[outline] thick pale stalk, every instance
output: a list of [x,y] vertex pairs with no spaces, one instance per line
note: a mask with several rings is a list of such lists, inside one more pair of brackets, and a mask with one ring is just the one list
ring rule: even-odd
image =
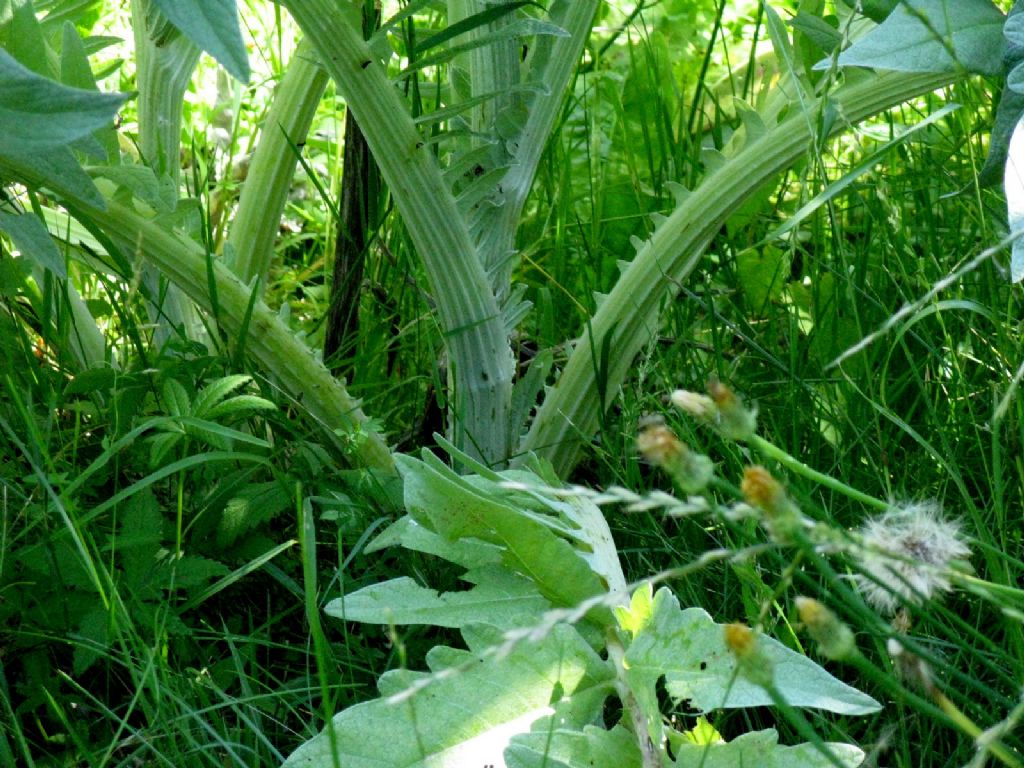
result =
[[[678,293],[679,285],[695,267],[708,244],[734,210],[770,180],[805,155],[813,138],[814,117],[795,107],[792,115],[751,141],[716,170],[709,173],[642,246],[591,320],[589,333],[579,339],[557,383],[542,404],[521,450],[534,451],[551,461],[559,475],[566,476],[579,461],[584,443],[597,431],[602,410],[609,404],[600,402],[595,371],[601,367],[594,364],[607,337],[611,334],[605,392],[615,394],[631,371],[634,359],[658,330],[660,308]],[[864,78],[829,95],[842,119],[835,122],[832,134],[884,110],[948,84],[952,78],[948,75],[915,75],[888,73]]]
[[334,0],[287,0],[285,4],[317,50],[324,65],[359,124],[424,265],[439,314],[455,382],[455,398],[452,413],[454,442],[473,456],[493,465],[503,465],[510,454],[509,424],[513,363],[510,346],[495,296],[460,213],[431,152],[415,128],[404,102],[364,40],[361,31],[348,21]]
[[297,162],[294,146],[300,146],[305,140],[328,79],[327,74],[317,60],[312,44],[304,40],[299,44],[275,93],[273,103],[262,127],[259,142],[254,153],[230,230],[228,266],[248,285],[257,276],[262,294],[273,257],[276,238]]
[[[184,94],[199,59],[200,50],[167,21],[150,0],[134,0],[131,4],[135,42],[138,138],[142,158],[157,175],[170,177],[177,191],[180,181],[180,142]],[[172,338],[174,331],[169,325],[182,326],[190,336],[198,330],[194,309],[174,286],[160,286],[160,276],[147,266],[142,269],[143,277],[153,296],[163,296],[161,306],[149,309],[156,328],[154,338],[159,346]]]

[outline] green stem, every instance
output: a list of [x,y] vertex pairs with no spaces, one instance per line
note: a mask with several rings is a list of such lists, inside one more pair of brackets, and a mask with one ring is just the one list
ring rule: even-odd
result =
[[514,141],[514,161],[500,182],[503,205],[485,211],[486,224],[481,227],[482,235],[479,246],[485,266],[494,277],[495,289],[501,297],[509,291],[515,260],[508,257],[514,252],[516,235],[525,203],[532,187],[536,172],[555,125],[600,4],[597,0],[557,0],[549,5],[549,20],[569,33],[568,37],[539,36],[532,44],[526,62],[527,72],[523,81],[544,86],[544,91],[522,96],[528,116],[525,125]]
[[[151,0],[133,0],[131,5],[135,43],[138,139],[142,159],[157,175],[169,177],[177,193],[180,183],[180,148],[184,94],[199,59],[200,49],[171,25]],[[194,309],[174,286],[160,286],[161,276],[148,267],[143,267],[143,278],[150,287],[153,296],[164,296],[161,306],[150,308],[151,318],[156,327],[155,340],[160,345],[172,336],[172,326],[182,327],[189,336],[197,327]]]
[[263,124],[259,142],[253,155],[246,181],[242,186],[238,207],[231,225],[227,263],[246,285],[258,277],[262,294],[273,257],[275,241],[297,162],[295,147],[301,145],[305,140],[327,82],[327,74],[316,59],[312,44],[305,39],[300,42],[276,91],[271,108]]
[[643,768],[662,768],[663,762],[659,749],[654,743],[651,737],[651,729],[641,705],[627,682],[625,660],[626,649],[617,629],[610,627],[606,633],[606,646],[609,659],[614,665],[616,673],[616,689],[633,731],[641,757]]
[[885,511],[889,509],[890,504],[860,491],[833,477],[813,469],[784,450],[757,435],[753,435],[747,441],[750,446],[759,453],[778,462],[791,471],[809,479],[814,482],[878,510]]

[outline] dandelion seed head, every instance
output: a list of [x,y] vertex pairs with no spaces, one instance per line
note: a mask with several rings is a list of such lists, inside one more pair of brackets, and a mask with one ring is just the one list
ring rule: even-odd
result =
[[855,577],[856,584],[866,600],[882,613],[891,614],[905,602],[920,603],[952,589],[946,572],[954,561],[964,559],[970,554],[960,522],[944,518],[937,502],[928,501],[894,506],[883,514],[866,522],[860,530],[862,547],[858,555],[863,573]]

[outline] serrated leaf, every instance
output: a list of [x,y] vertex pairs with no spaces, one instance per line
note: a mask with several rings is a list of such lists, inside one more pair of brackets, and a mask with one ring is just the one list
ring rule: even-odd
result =
[[11,214],[0,211],[0,229],[9,235],[15,247],[25,258],[30,260],[40,267],[52,273],[61,279],[68,278],[64,259],[42,221],[32,213]]
[[[960,68],[988,75],[999,74],[1002,70],[1002,59],[1005,43],[1002,34],[1004,15],[990,0],[905,0],[876,28],[841,53],[838,59],[839,66],[856,66],[907,72],[956,72]],[[815,64],[815,69],[827,69],[831,64],[831,59]]]
[[238,395],[222,401],[209,409],[206,414],[206,419],[216,419],[235,414],[253,411],[276,411],[277,407],[274,403],[262,397],[254,395]]
[[473,588],[463,591],[441,593],[421,586],[409,577],[401,577],[367,587],[329,602],[325,608],[326,614],[347,620],[366,623],[404,625],[426,625],[460,628],[471,623],[481,622],[505,628],[521,627],[538,621],[542,614],[552,606],[542,597],[532,583],[501,568],[491,567],[470,572],[465,578],[475,583]]
[[[778,746],[778,733],[773,730],[763,730],[742,735],[729,742],[701,745],[684,743],[677,746],[674,765],[684,767],[699,765],[703,768],[746,768],[751,765],[760,768],[834,768],[836,762],[812,745]],[[824,745],[841,765],[854,768],[862,763],[865,754],[858,748],[847,744],[825,743]]]
[[268,449],[272,446],[265,440],[248,433],[225,426],[216,422],[189,416],[182,416],[180,421],[190,435],[203,439],[210,444],[225,450],[231,450],[235,441]]
[[1013,240],[1011,252],[1011,282],[1016,283],[1024,279],[1024,119],[1017,123],[1010,140],[1007,156],[1004,178],[1004,186],[1007,203],[1007,211],[1008,225],[1011,233],[1023,233]]
[[[503,753],[511,738],[530,729],[531,724],[580,697],[596,703],[587,708],[598,711],[608,690],[611,671],[573,628],[561,624],[536,643],[519,643],[501,658],[483,657],[452,674],[438,677],[423,690],[400,702],[381,699],[354,706],[335,717],[331,725],[335,738],[337,760],[346,768],[380,768],[387,765],[408,768],[479,768],[484,765],[503,765]],[[320,768],[333,764],[330,738],[325,730],[287,757],[284,768]],[[501,631],[481,625],[463,632],[472,653],[453,653],[452,659],[471,659],[502,638]],[[380,685],[382,691],[395,694],[411,684],[425,680],[427,675],[399,670],[385,675]]]
[[163,383],[162,392],[165,406],[171,416],[180,417],[189,415],[192,410],[192,407],[189,395],[182,384],[175,379],[169,378]]
[[[675,700],[688,700],[693,708],[705,712],[716,709],[772,705],[772,698],[764,689],[737,675],[735,658],[725,644],[723,626],[714,622],[708,613],[699,608],[680,609],[678,600],[668,589],[661,589],[655,596],[653,618],[631,644],[626,654],[627,676],[639,698],[644,697],[647,705],[657,707],[653,685],[664,674],[666,689]],[[757,639],[759,651],[773,666],[775,688],[791,706],[822,709],[842,714],[859,715],[877,711],[881,707],[873,698],[841,682],[808,658],[787,648],[774,639],[758,634]]]
[[127,97],[121,94],[108,94],[68,87],[34,73],[19,63],[4,50],[0,48],[0,133],[4,138],[4,154],[28,155],[67,146],[76,140],[87,136],[111,122],[115,114]]
[[226,503],[217,527],[216,542],[218,547],[228,547],[240,537],[256,526],[272,519],[288,508],[292,500],[276,481],[245,486]]
[[189,588],[202,586],[229,573],[230,569],[222,563],[208,558],[192,555],[186,555],[177,560],[165,562],[161,568],[162,586],[166,588]]
[[242,374],[237,374],[220,378],[207,384],[196,396],[193,408],[194,415],[201,417],[207,417],[211,409],[218,404],[231,393],[252,381],[250,376]]
[[247,53],[239,27],[235,0],[152,0],[169,20],[190,40],[213,57],[234,77],[242,82],[247,82],[250,75]]

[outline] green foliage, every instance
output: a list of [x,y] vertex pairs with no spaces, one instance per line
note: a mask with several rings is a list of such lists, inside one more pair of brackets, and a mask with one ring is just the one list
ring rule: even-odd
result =
[[[1012,207],[1019,159],[1009,146],[1021,113],[1019,2],[1006,20],[987,3],[640,2],[628,16],[607,3],[384,2],[381,29],[370,35],[358,2],[230,3],[0,1],[0,183],[0,709],[0,765],[274,765],[342,713],[299,753],[324,764],[380,758],[380,743],[409,759],[528,766],[855,765],[869,745],[887,766],[1020,761],[1018,687],[1024,653],[1016,512],[1020,505],[1019,297],[1001,276],[996,242],[1001,197],[982,185],[1003,176]],[[973,569],[944,574],[963,593],[948,607],[900,598],[910,628],[897,632],[850,588],[851,559],[835,572],[821,554],[849,551],[851,534],[880,500],[934,496],[977,538]],[[318,360],[335,235],[346,222],[333,198],[341,169],[339,114],[349,107],[366,129],[385,176],[357,296],[359,328],[344,344],[344,383]],[[712,379],[733,382],[757,408],[761,437],[741,447],[678,416],[666,415],[700,471],[672,488],[637,458],[636,425],[665,410],[661,393]],[[887,706],[868,718],[873,699],[825,675],[802,654],[792,592],[818,595],[848,623],[863,656],[830,669]],[[806,514],[783,547],[769,541],[730,485],[753,453],[788,480],[789,510]],[[715,621],[739,616],[756,628],[757,667],[732,656]],[[452,462],[401,455],[443,444]],[[972,69],[1007,75],[1005,88],[966,75]],[[910,64],[932,75],[864,70]],[[826,693],[833,713],[803,716]]]
[[[656,687],[662,677],[672,701],[686,700],[699,711],[771,705],[781,697],[789,707],[806,707],[853,715],[873,713],[881,707],[874,699],[840,682],[807,658],[764,636],[757,640],[772,683],[771,692],[739,675],[737,658],[729,649],[724,628],[698,607],[682,611],[668,588],[653,593],[650,581],[638,587],[630,601],[614,545],[600,509],[587,498],[560,494],[527,470],[457,478],[428,452],[422,461],[400,457],[408,514],[382,535],[385,544],[399,543],[458,563],[464,560],[467,545],[485,541],[494,547],[483,566],[478,560],[461,576],[472,588],[439,594],[405,578],[367,587],[328,604],[326,612],[343,620],[395,625],[418,624],[460,628],[467,651],[435,646],[426,657],[429,672],[390,671],[378,682],[382,698],[344,710],[324,731],[287,758],[286,767],[329,764],[370,765],[382,759],[393,765],[428,765],[442,758],[448,766],[488,764],[581,766],[608,741],[623,766],[686,764],[678,754],[671,762],[661,745],[679,743],[683,736],[664,723]],[[710,748],[709,754],[723,765],[740,764],[756,752],[766,761],[788,760],[788,766],[858,765],[863,754],[854,747],[776,748],[774,731]],[[622,704],[623,722],[601,731],[605,698],[616,695]],[[552,568],[562,572],[564,584],[556,589],[548,575]],[[646,756],[662,754],[655,764]],[[542,541],[560,541],[559,549]]]

